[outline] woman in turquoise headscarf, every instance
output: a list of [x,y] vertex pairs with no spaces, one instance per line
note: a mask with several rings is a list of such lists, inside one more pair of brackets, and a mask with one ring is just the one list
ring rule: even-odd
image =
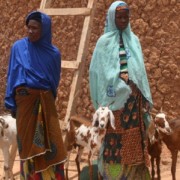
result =
[[149,170],[148,171],[149,161],[147,147],[147,141],[146,130],[149,124],[150,119],[149,116],[149,112],[152,106],[152,100],[149,85],[145,68],[141,46],[138,38],[131,30],[129,19],[129,7],[124,1],[115,1],[109,8],[106,21],[105,32],[99,39],[96,45],[90,65],[90,91],[92,100],[95,108],[97,109],[98,104],[105,106],[111,104],[110,107],[114,114],[115,118],[116,131],[109,127],[108,127],[107,131],[101,152],[100,159],[98,165],[99,170],[104,179],[123,180],[145,180],[150,179]]

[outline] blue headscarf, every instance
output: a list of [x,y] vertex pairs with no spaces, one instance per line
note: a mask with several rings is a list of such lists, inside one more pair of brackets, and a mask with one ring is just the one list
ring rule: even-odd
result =
[[[56,96],[56,92],[59,82],[60,78],[61,66],[61,58],[60,51],[56,47],[52,45],[51,41],[52,37],[51,30],[51,20],[49,16],[43,13],[38,12],[41,16],[40,20],[42,25],[42,32],[41,36],[39,40],[35,42],[29,42],[28,36],[15,42],[12,47],[11,50],[9,65],[7,81],[7,86],[5,98],[5,106],[9,109],[16,109],[15,96],[15,88],[19,86],[24,86],[37,89],[51,90],[55,98]],[[34,11],[28,15],[26,19],[26,24],[33,15],[33,14],[37,14],[37,11]]]
[[[90,92],[94,107],[97,109],[98,105],[97,102],[105,107],[113,102],[115,102],[110,106],[111,110],[117,110],[123,108],[131,92],[130,87],[124,81],[119,78],[120,67],[119,50],[119,38],[120,30],[118,30],[115,24],[115,13],[117,6],[124,6],[124,5],[128,7],[126,3],[122,1],[115,1],[110,7],[107,14],[106,23],[104,33],[99,39],[94,50],[90,66]],[[143,56],[140,43],[138,37],[131,31],[130,22],[126,29],[122,33],[125,48],[128,61],[128,67],[129,79],[133,81],[137,86],[140,90],[143,95],[150,103],[152,106],[152,100],[149,85],[145,68],[144,63]]]

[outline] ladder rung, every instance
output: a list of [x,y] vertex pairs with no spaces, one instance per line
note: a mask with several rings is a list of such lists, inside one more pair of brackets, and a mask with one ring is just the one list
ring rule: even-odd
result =
[[64,68],[74,69],[78,69],[79,67],[79,62],[75,61],[62,61],[61,63],[61,67]]
[[86,16],[90,15],[91,11],[91,8],[46,8],[44,9],[39,9],[39,11],[43,12],[49,15],[65,15],[63,16],[68,15],[82,15]]

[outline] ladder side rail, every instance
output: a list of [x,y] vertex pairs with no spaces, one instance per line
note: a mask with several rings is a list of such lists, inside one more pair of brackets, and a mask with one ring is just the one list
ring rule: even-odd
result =
[[93,4],[92,9],[91,16],[89,16],[85,17],[80,43],[79,48],[77,59],[78,62],[80,62],[80,66],[78,71],[75,72],[73,80],[71,87],[71,91],[69,96],[69,100],[66,112],[66,115],[64,120],[65,124],[67,123],[70,117],[74,114],[75,114],[76,101],[76,97],[77,91],[80,86],[82,78],[83,72],[84,72],[85,60],[88,48],[89,41],[90,39],[91,27],[93,20],[95,9],[96,0],[90,0],[89,6]]
[[78,50],[77,59],[78,62],[81,62],[84,58],[86,51],[87,47],[86,49],[87,44],[86,42],[87,34],[91,33],[87,31],[92,28],[91,27],[91,26],[89,25],[93,23],[89,21],[92,19],[93,19],[94,15],[96,0],[89,0],[88,3],[87,8],[90,8],[92,12],[91,13],[90,17],[86,17],[84,21],[84,24],[81,36],[81,39]]
[[42,0],[40,5],[40,9],[44,9],[50,7],[51,1],[52,0]]
[[[89,0],[88,3],[87,8],[63,8],[54,9],[55,15],[84,15],[86,16],[84,22],[82,31],[81,36],[79,47],[78,49],[77,60],[68,64],[69,63],[64,61],[63,60],[62,65],[64,68],[71,68],[67,66],[71,65],[69,64],[73,65],[70,67],[74,68],[74,65],[76,70],[74,74],[73,79],[71,86],[71,90],[70,92],[69,99],[64,122],[68,122],[69,119],[72,114],[75,114],[76,98],[77,91],[80,86],[82,78],[82,75],[84,71],[85,62],[86,54],[87,53],[90,36],[91,30],[91,25],[93,20],[95,9],[95,5],[97,0]],[[51,8],[46,8],[48,2],[48,6],[50,4],[50,0],[42,0],[40,8],[40,10],[45,12],[50,15],[54,15]],[[60,12],[59,10],[65,11],[64,12],[60,14]],[[82,12],[78,13],[77,14],[77,9],[79,12],[79,10]],[[71,12],[72,10],[73,9],[73,13]],[[69,12],[69,13],[66,12],[70,11]],[[76,63],[76,64],[74,63],[75,61]]]

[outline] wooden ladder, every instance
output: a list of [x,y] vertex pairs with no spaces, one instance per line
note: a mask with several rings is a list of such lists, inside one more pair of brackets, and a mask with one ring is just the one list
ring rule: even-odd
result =
[[76,60],[74,61],[66,61],[62,60],[62,68],[73,69],[75,69],[75,71],[71,86],[71,87],[68,104],[64,121],[65,125],[66,124],[71,116],[75,114],[75,110],[76,104],[75,96],[79,88],[82,81],[82,77],[85,64],[86,54],[88,50],[88,47],[90,36],[93,18],[94,16],[96,1],[98,0],[88,0],[88,3],[86,8],[50,8],[51,0],[42,0],[41,2],[39,11],[43,12],[49,15],[68,16],[72,15],[76,16],[81,15],[85,16],[79,46]]

